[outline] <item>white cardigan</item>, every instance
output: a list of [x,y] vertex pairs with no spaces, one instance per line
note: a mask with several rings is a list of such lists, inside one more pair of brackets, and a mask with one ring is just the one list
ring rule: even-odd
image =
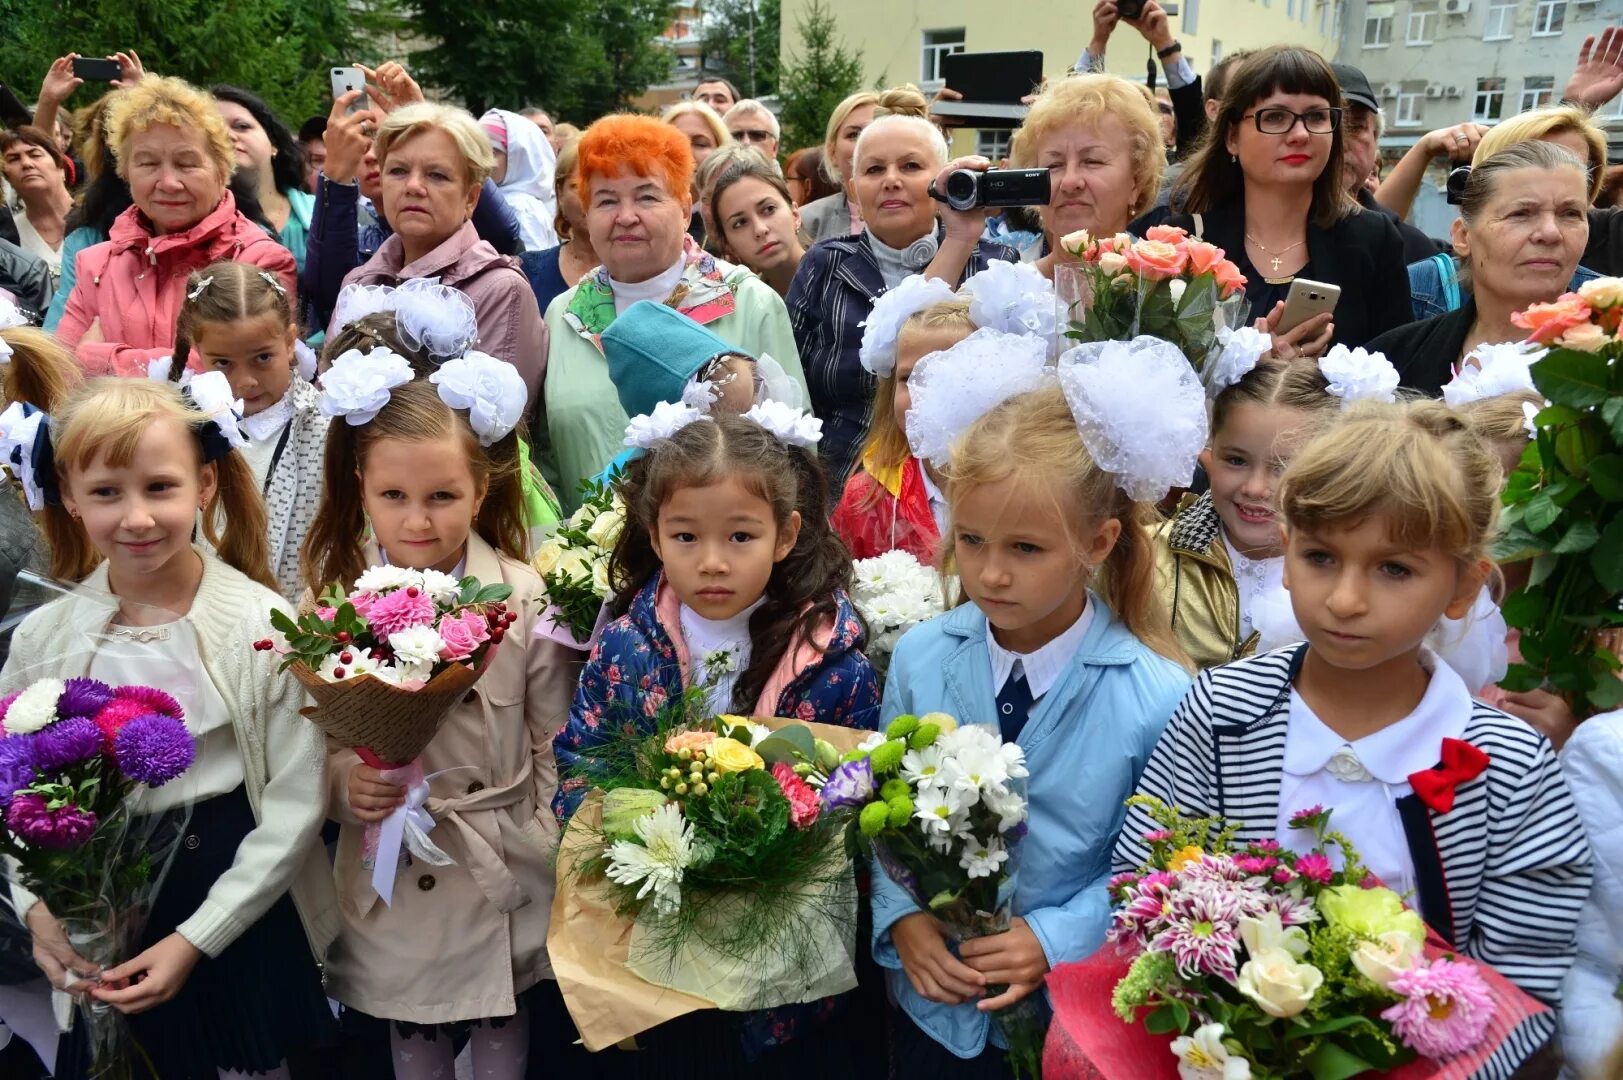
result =
[[1580,724],[1561,752],[1561,765],[1583,821],[1594,858],[1596,884],[1581,914],[1577,934],[1578,956],[1563,985],[1562,1040],[1567,1066],[1581,1076],[1601,1076],[1608,1055],[1623,1034],[1623,1002],[1615,996],[1623,973],[1623,710],[1595,716]]
[[[177,930],[207,956],[216,957],[264,914],[283,891],[291,891],[316,958],[320,961],[338,929],[331,872],[319,841],[325,805],[323,781],[324,743],[318,729],[298,712],[306,697],[294,677],[277,673],[278,655],[254,650],[251,643],[270,634],[269,610],[287,604],[279,596],[200,548],[204,574],[186,619],[194,625],[204,670],[228,706],[245,777],[245,787],[257,824],[241,841],[232,866],[215,881],[202,905]],[[105,562],[69,596],[49,604],[27,617],[16,631],[0,682],[0,694],[40,679],[86,676],[93,651],[75,646],[104,631],[117,604],[109,592]],[[153,684],[161,686],[162,672],[154,672]]]

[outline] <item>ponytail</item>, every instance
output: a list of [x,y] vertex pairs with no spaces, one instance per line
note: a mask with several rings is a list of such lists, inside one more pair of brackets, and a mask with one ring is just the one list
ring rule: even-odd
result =
[[[258,583],[278,592],[279,585],[270,571],[267,512],[250,466],[241,454],[234,449],[213,463],[217,473],[216,490],[202,513],[203,534],[222,560]],[[223,530],[216,528],[222,514],[224,523]]]
[[57,410],[83,382],[82,370],[75,358],[52,334],[34,327],[15,327],[0,331],[0,338],[13,350],[9,361],[0,365],[0,395],[6,403],[22,401],[48,413]]

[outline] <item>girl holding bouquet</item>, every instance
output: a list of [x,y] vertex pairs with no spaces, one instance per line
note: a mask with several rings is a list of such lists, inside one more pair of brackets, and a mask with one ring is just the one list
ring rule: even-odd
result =
[[[340,355],[323,377],[322,410],[335,418],[328,436],[323,499],[304,548],[309,585],[386,589],[399,567],[433,573],[446,584],[467,576],[512,587],[507,609],[517,615],[477,685],[449,712],[421,757],[434,842],[452,862],[403,868],[390,904],[381,903],[362,853],[364,826],[386,820],[408,794],[349,748],[335,746],[327,756],[328,811],[341,825],[336,862],[341,928],[327,965],[328,989],[363,1028],[371,1017],[388,1019],[395,1076],[403,1080],[451,1075],[456,1042],[468,1038],[477,1076],[516,1079],[524,1076],[532,1033],[558,1052],[572,1039],[544,948],[553,896],[552,852],[558,831],[549,807],[556,781],[550,742],[567,714],[573,668],[563,647],[530,635],[542,603],[542,582],[524,561],[523,497],[516,425],[525,407],[526,385],[511,364],[476,352],[447,359],[426,378],[414,378],[410,362],[384,342],[393,335],[363,319],[374,331],[372,348]],[[433,649],[473,648],[481,628],[442,624]],[[408,590],[399,590],[400,609],[367,613],[374,632],[389,618],[411,627]]]
[[[277,676],[273,656],[250,647],[269,632],[269,611],[281,603],[267,565],[264,510],[241,444],[224,376],[211,372],[194,378],[187,399],[172,385],[147,379],[97,379],[75,392],[25,447],[21,461],[38,461],[48,441],[56,465],[50,475],[24,475],[24,487],[39,495],[56,578],[83,581],[84,591],[37,610],[18,628],[1,684],[87,676],[112,684],[150,683],[155,670],[180,674],[171,683],[196,744],[196,759],[184,778],[145,795],[141,812],[156,813],[193,803],[185,834],[149,913],[137,956],[76,983],[64,968],[84,976],[95,968],[72,954],[53,915],[28,897],[16,897],[52,985],[86,993],[124,1012],[160,1077],[287,1075],[283,1062],[290,1051],[324,1037],[332,1023],[316,966],[336,930],[331,877],[318,841],[321,824],[320,735],[298,712],[304,696],[295,682]],[[209,547],[191,541],[199,510]],[[118,602],[109,622],[104,595]]]
[[[970,720],[996,716],[1003,739],[1023,747],[1028,768],[1029,831],[1017,847],[1010,931],[960,942],[884,873],[875,873],[873,950],[903,1015],[895,1023],[894,1075],[905,1078],[1008,1077],[1004,1035],[993,1027],[994,1014],[1041,990],[1050,967],[1088,955],[1102,942],[1109,923],[1109,855],[1125,814],[1123,805],[1190,676],[1153,583],[1153,551],[1148,525],[1171,477],[1189,476],[1204,435],[1204,394],[1177,349],[1131,355],[1123,343],[1082,346],[1061,358],[1058,387],[1040,355],[1031,358],[1041,382],[976,416],[984,403],[963,392],[918,400],[909,432],[969,430],[954,442],[946,476],[951,512],[948,548],[970,603],[909,632],[897,646],[886,687],[883,718],[940,711]],[[963,360],[966,387],[985,364],[966,344],[920,368]],[[1114,445],[1099,417],[1133,417],[1132,427],[1116,427],[1133,445]],[[1105,355],[1086,364],[1072,361],[1083,352]]]
[[[1366,401],[1351,408],[1294,459],[1281,480],[1279,501],[1286,530],[1285,583],[1306,643],[1204,671],[1177,710],[1141,778],[1139,790],[1191,816],[1220,816],[1240,825],[1239,841],[1273,840],[1299,851],[1311,850],[1312,834],[1288,827],[1294,814],[1318,804],[1328,809],[1375,876],[1401,894],[1412,894],[1419,913],[1448,946],[1495,968],[1528,993],[1558,1008],[1562,981],[1574,958],[1576,920],[1592,880],[1590,853],[1577,811],[1549,742],[1530,726],[1472,698],[1461,678],[1422,643],[1441,618],[1464,616],[1493,569],[1486,553],[1496,523],[1501,465],[1458,415],[1439,402],[1386,405]],[[1554,1012],[1530,1017],[1495,1054],[1503,1075],[1555,1033]],[[1137,868],[1149,854],[1144,835],[1157,827],[1142,808],[1134,807],[1116,850],[1117,869]]]

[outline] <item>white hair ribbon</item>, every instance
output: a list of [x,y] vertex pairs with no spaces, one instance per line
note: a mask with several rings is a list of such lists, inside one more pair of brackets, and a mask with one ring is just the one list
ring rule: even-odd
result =
[[752,421],[772,434],[785,444],[810,449],[817,446],[822,436],[822,421],[805,410],[776,401],[768,400],[756,404],[742,415],[744,419]]
[[1389,403],[1394,402],[1400,381],[1399,373],[1381,352],[1368,352],[1362,348],[1351,349],[1339,344],[1332,347],[1319,361],[1319,367],[1328,384],[1327,391],[1340,400],[1343,408],[1359,400],[1373,400]]
[[478,351],[471,352],[448,360],[429,376],[429,381],[437,386],[440,398],[450,408],[468,411],[469,421],[482,446],[488,447],[510,433],[518,424],[527,403],[528,391],[523,378],[512,364]]
[[862,324],[863,335],[858,354],[861,365],[872,374],[884,378],[893,375],[896,363],[896,345],[902,325],[914,314],[938,302],[951,299],[955,295],[951,286],[945,281],[915,274],[907,277],[875,300],[867,318]]
[[409,361],[386,347],[378,347],[366,353],[351,349],[342,353],[321,377],[320,412],[329,417],[341,417],[352,426],[360,426],[370,422],[389,401],[392,389],[411,381],[413,374]]

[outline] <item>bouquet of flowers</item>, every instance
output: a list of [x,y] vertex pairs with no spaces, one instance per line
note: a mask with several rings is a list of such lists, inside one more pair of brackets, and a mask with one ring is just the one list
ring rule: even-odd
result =
[[[819,780],[821,802],[830,811],[851,814],[887,875],[921,907],[949,926],[961,941],[1007,931],[1011,926],[1014,879],[1013,849],[1027,829],[1027,804],[1022,781],[1028,776],[1023,750],[1014,743],[1003,743],[994,727],[959,723],[947,714],[933,713],[920,717],[898,716],[879,739],[853,754]],[[1035,993],[992,1015],[1009,1046],[1009,1059],[1016,1076],[1039,1076],[1047,1017],[1042,995]],[[993,986],[988,993],[1001,994],[1006,988]]]
[[[0,699],[0,848],[15,884],[37,897],[62,926],[65,939],[63,966],[94,983],[97,977],[84,967],[106,967],[132,956],[149,909],[181,833],[185,812],[141,814],[140,794],[173,781],[190,767],[196,750],[177,701],[164,692],[144,685],[112,687],[91,678],[34,680],[26,689]],[[138,1049],[128,1045],[119,1014],[87,1003],[81,1010],[91,1032],[92,1075],[128,1074]]]
[[851,599],[867,623],[870,633],[864,652],[882,673],[901,636],[914,626],[940,614],[946,609],[941,578],[933,568],[924,565],[908,552],[898,549],[875,557],[854,561]]
[[1581,711],[1607,711],[1623,705],[1619,655],[1603,631],[1623,627],[1619,598],[1623,591],[1623,278],[1602,278],[1587,282],[1577,291],[1513,316],[1513,321],[1530,331],[1529,341],[1549,350],[1531,361],[1533,386],[1547,399],[1542,409],[1526,406],[1533,443],[1507,481],[1496,559],[1532,561],[1528,584],[1507,598],[1502,609],[1507,624],[1520,630],[1521,661],[1511,665],[1503,687],[1518,691],[1549,685],[1570,696]]
[[[1366,873],[1347,839],[1329,827],[1330,812],[1316,806],[1294,814],[1290,826],[1313,833],[1314,850],[1298,855],[1271,840],[1234,845],[1235,826],[1213,818],[1189,818],[1147,796],[1130,801],[1147,807],[1160,828],[1146,836],[1153,853],[1144,868],[1112,879],[1110,890],[1117,907],[1108,940],[1133,958],[1110,998],[1117,1019],[1156,1035],[1173,1037],[1169,1049],[1181,1077],[1220,1076],[1228,1080],[1295,1077],[1344,1078],[1371,1071],[1429,1075],[1446,1065],[1461,1077],[1488,1058],[1526,998],[1495,973],[1430,942],[1425,924],[1398,896]],[[1065,990],[1069,970],[1055,972],[1056,1027],[1108,1042],[1119,1032]],[[1120,1067],[1141,1068],[1136,1045],[1115,1054]],[[1340,850],[1340,870],[1329,855],[1331,847]],[[1086,971],[1098,957],[1073,966]],[[1115,1075],[1094,1061],[1098,1075]],[[1074,1024],[1065,1014],[1079,1008]]]
[[624,527],[625,506],[612,487],[589,481],[582,486],[583,504],[534,555],[531,563],[544,582],[549,607],[536,626],[535,635],[550,638],[575,649],[590,650],[600,630],[604,603],[610,593],[609,562],[614,547]]
[[280,652],[283,671],[292,672],[317,704],[302,710],[326,735],[414,794],[381,825],[368,826],[363,856],[374,868],[373,885],[388,904],[403,842],[413,856],[434,865],[446,865],[450,859],[428,840],[420,806],[428,791],[417,760],[449,712],[477,682],[517,615],[504,606],[512,587],[502,583],[483,585],[474,577],[456,579],[442,572],[384,565],[367,569],[348,593],[330,584],[310,609],[294,617],[278,608],[270,616],[279,637],[259,640],[254,648]]
[[1250,307],[1244,291],[1246,279],[1222,250],[1173,226],[1154,226],[1142,240],[1123,232],[1112,237],[1095,237],[1082,230],[1063,237],[1060,246],[1078,262],[1056,264],[1055,284],[1061,306],[1060,319],[1070,325],[1067,336],[1083,342],[1130,340],[1141,335],[1159,338],[1175,344],[1200,374],[1218,341],[1218,331],[1245,326]]

